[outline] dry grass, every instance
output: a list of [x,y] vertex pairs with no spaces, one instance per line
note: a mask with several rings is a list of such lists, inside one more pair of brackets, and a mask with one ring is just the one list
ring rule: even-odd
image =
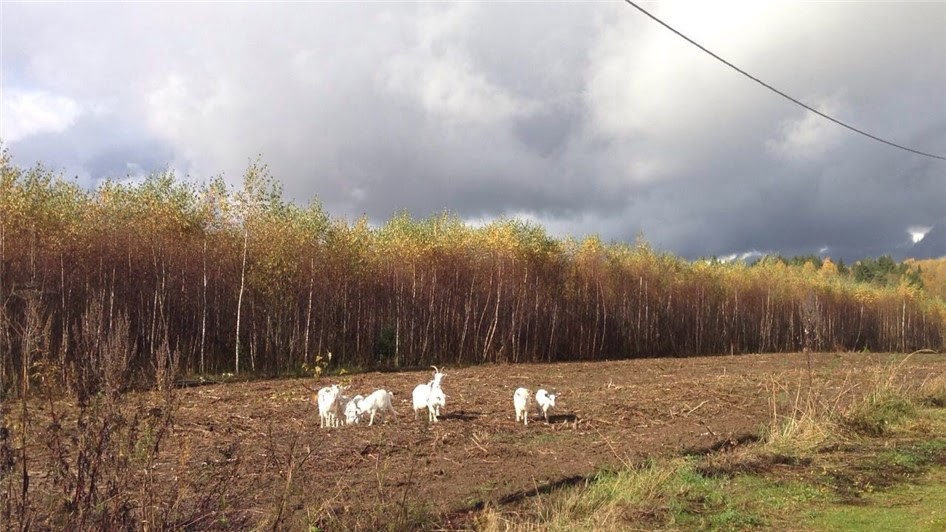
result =
[[919,406],[946,406],[946,376],[935,376],[916,383],[911,373],[904,367],[911,355],[878,367],[870,367],[846,372],[842,378],[817,380],[810,377],[807,384],[799,384],[794,390],[790,390],[776,378],[769,385],[770,393],[771,420],[763,429],[762,440],[769,451],[797,455],[809,454],[823,447],[846,442],[862,436],[883,436],[903,421],[915,418]]
[[579,487],[560,490],[543,499],[536,499],[518,511],[504,512],[492,506],[481,512],[474,524],[476,529],[492,532],[518,530],[650,530],[666,522],[671,513],[671,502],[686,495],[691,486],[686,477],[692,472],[687,459],[678,458],[673,460],[656,460],[614,473],[605,473]]
[[[240,526],[239,518],[220,508],[232,480],[239,472],[239,463],[229,460],[207,464],[200,477],[167,479],[160,475],[173,462],[187,457],[188,449],[168,447],[179,405],[173,383],[177,378],[179,354],[170,348],[167,336],[152,356],[155,372],[154,391],[128,395],[132,380],[129,361],[138,355],[126,314],[109,314],[102,298],[94,298],[73,333],[83,351],[68,371],[59,371],[53,364],[35,363],[24,367],[24,383],[34,383],[23,389],[16,410],[4,412],[7,425],[0,428],[0,516],[9,529],[118,530]],[[49,344],[49,331],[40,312],[28,315],[29,334],[24,333],[22,341],[28,346]]]
[[938,434],[942,427],[941,416],[928,415],[923,407],[946,407],[946,376],[935,376],[917,383],[903,365],[909,357],[881,367],[858,370],[818,380],[809,377],[809,381],[789,389],[784,379],[774,378],[766,385],[770,395],[771,418],[761,430],[759,442],[705,455],[694,459],[660,459],[599,477],[580,487],[564,489],[513,508],[489,507],[480,513],[474,523],[475,529],[493,532],[548,530],[622,530],[675,528],[682,526],[706,527],[710,521],[700,520],[686,524],[679,522],[680,516],[692,516],[713,506],[726,521],[722,528],[740,528],[764,523],[764,519],[753,513],[751,503],[742,508],[733,508],[723,501],[712,499],[722,497],[713,479],[734,479],[749,475],[785,473],[784,466],[801,471],[819,460],[819,453],[829,449],[896,434]]
[[946,374],[941,374],[936,376],[925,378],[919,386],[916,396],[922,405],[927,406],[941,408],[946,407]]

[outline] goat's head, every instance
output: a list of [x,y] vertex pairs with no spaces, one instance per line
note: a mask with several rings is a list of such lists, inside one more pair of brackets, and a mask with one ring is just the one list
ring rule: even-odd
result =
[[439,386],[442,380],[445,375],[442,370],[435,366],[431,366],[434,370],[433,379],[432,383],[437,386]]

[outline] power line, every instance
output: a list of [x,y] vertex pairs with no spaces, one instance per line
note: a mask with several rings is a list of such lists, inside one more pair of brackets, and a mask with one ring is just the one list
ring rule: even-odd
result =
[[946,157],[921,151],[898,144],[884,139],[857,128],[832,117],[779,90],[741,69],[693,40],[644,9],[631,0],[623,0],[628,4],[635,8],[651,19],[719,61],[748,78],[788,100],[830,121],[869,138],[899,149],[923,156],[946,161]]

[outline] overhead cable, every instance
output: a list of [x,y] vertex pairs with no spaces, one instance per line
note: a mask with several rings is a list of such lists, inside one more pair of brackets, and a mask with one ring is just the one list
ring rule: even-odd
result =
[[631,0],[623,0],[628,4],[683,39],[729,67],[773,92],[794,103],[828,120],[866,137],[899,149],[919,155],[946,161],[946,157],[921,151],[889,141],[843,122],[816,109],[768,84],[738,67],[685,35],[646,10]]

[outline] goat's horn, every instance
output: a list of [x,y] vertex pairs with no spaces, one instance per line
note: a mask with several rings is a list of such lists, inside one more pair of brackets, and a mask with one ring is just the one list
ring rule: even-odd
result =
[[435,371],[437,373],[441,373],[441,371],[435,366],[431,366]]

